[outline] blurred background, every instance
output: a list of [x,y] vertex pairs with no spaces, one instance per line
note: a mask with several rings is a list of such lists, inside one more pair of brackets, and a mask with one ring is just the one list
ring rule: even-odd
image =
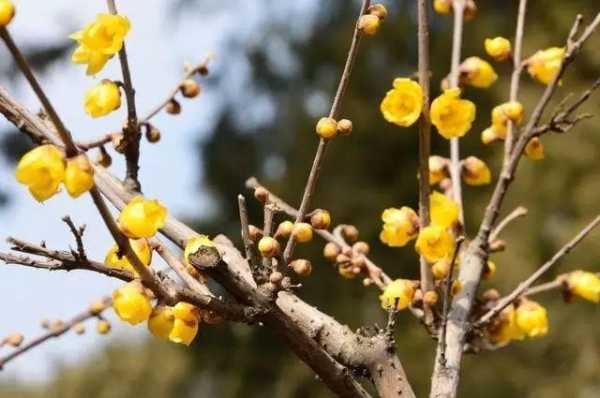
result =
[[[184,111],[179,117],[161,115],[154,120],[164,136],[158,145],[143,144],[141,181],[148,196],[160,198],[177,217],[190,221],[199,231],[212,234],[219,232],[238,237],[236,198],[246,178],[255,175],[280,196],[297,206],[316,147],[315,120],[328,112],[347,50],[360,1],[194,0],[117,2],[132,21],[128,50],[141,115],[161,101],[180,78],[184,61],[198,63],[211,53],[216,54],[199,99],[182,103]],[[312,373],[265,330],[229,324],[203,327],[191,349],[152,339],[143,326],[133,328],[114,321],[114,331],[107,338],[96,335],[92,321],[85,336],[69,334],[9,363],[0,374],[0,397],[148,397],[326,397],[331,395]],[[341,113],[354,121],[354,135],[336,140],[329,150],[314,204],[331,210],[335,223],[356,223],[363,239],[371,244],[374,259],[393,277],[416,277],[418,260],[412,248],[390,249],[378,242],[381,210],[389,206],[416,205],[417,130],[397,128],[383,121],[378,105],[396,76],[411,76],[416,70],[415,1],[382,1],[391,13],[377,36],[364,40]],[[599,120],[586,121],[566,136],[545,136],[546,160],[539,162],[523,161],[503,212],[525,205],[531,213],[507,229],[508,251],[492,256],[499,268],[495,278],[484,285],[508,291],[558,249],[600,210]],[[600,308],[588,303],[564,304],[557,293],[538,297],[550,310],[551,332],[546,338],[512,344],[505,349],[466,357],[461,397],[600,397]],[[65,0],[38,2],[16,0],[18,15],[10,30],[35,67],[44,86],[75,136],[83,141],[117,129],[125,116],[123,109],[116,115],[94,121],[83,113],[84,90],[97,83],[69,60],[73,45],[66,37],[104,10],[104,2]],[[90,202],[59,195],[40,206],[14,181],[14,166],[29,144],[4,120],[0,120],[0,231],[3,239],[10,235],[64,249],[73,241],[60,218],[66,214],[89,226],[85,238],[90,257],[101,259],[111,242]],[[21,331],[28,339],[41,332],[40,319],[69,318],[119,284],[89,272],[51,273],[4,265],[0,269],[0,336]],[[319,254],[323,243],[315,241],[297,252],[314,260],[314,274],[303,282],[302,297],[353,327],[384,321],[375,289],[364,289],[359,280],[343,280]],[[530,0],[524,54],[563,43],[577,12],[589,19],[600,10],[596,0]],[[478,119],[461,146],[464,156],[475,155],[486,160],[497,174],[501,162],[502,146],[483,147],[478,135],[490,122],[490,107],[507,99],[510,65],[495,65],[500,78],[491,90],[467,89],[466,96],[478,104]],[[479,15],[465,26],[464,56],[484,56],[483,39],[500,35],[513,38],[518,0],[478,1]],[[418,396],[427,396],[433,358],[432,341],[408,314],[401,314],[397,347]],[[599,34],[595,35],[565,78],[557,98],[585,89],[600,73]],[[433,95],[449,68],[451,18],[432,16]],[[560,264],[559,272],[580,268],[599,271],[600,233],[594,233]],[[40,108],[2,47],[0,51],[0,82],[34,111]],[[467,231],[474,232],[492,187],[466,188]],[[544,88],[524,75],[521,98],[529,111]],[[96,79],[121,77],[115,59]],[[433,153],[447,156],[447,141],[434,135]],[[584,111],[598,113],[598,96],[591,100]],[[120,158],[111,168],[122,176]],[[258,208],[252,204],[252,218],[258,223]]]

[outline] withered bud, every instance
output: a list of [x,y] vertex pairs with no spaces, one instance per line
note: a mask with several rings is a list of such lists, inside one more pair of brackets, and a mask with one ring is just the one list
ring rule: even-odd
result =
[[151,143],[155,143],[159,142],[161,138],[161,134],[159,130],[154,126],[150,126],[150,127],[146,129],[146,134],[145,134],[147,141]]
[[342,229],[342,234],[344,238],[347,242],[351,244],[355,243],[358,239],[359,235],[359,231],[358,230],[355,226],[351,225],[344,225]]
[[180,103],[176,100],[175,99],[171,99],[167,104],[165,107],[166,112],[172,115],[177,115],[181,113],[181,107]]
[[330,213],[326,210],[320,209],[316,209],[313,213],[310,220],[313,228],[318,229],[328,229],[331,223],[331,218]]
[[49,329],[50,325],[50,321],[48,319],[44,319],[40,322],[40,326],[45,329]]
[[262,230],[253,225],[249,225],[249,236],[251,240],[256,242],[257,241],[263,236]]
[[22,343],[24,339],[24,336],[20,333],[14,333],[14,334],[7,336],[5,339],[6,344],[7,344],[13,347],[19,347]]
[[350,263],[350,258],[344,254],[339,254],[336,258],[336,263],[342,265],[346,265]]
[[332,262],[336,261],[337,256],[341,253],[341,249],[335,243],[329,242],[324,247],[323,251],[323,255],[327,260]]
[[506,243],[505,241],[500,239],[497,239],[492,242],[491,242],[489,247],[491,252],[497,252],[504,251],[506,248]]
[[294,223],[288,220],[286,220],[279,224],[275,233],[275,237],[277,238],[281,238],[285,239],[289,238],[291,234],[293,229]]
[[104,147],[105,146],[99,146],[99,151],[96,158],[96,162],[100,165],[105,168],[109,168],[112,164],[112,158],[108,153]]
[[368,254],[370,250],[370,246],[366,242],[362,241],[357,241],[352,247],[353,251],[356,253],[366,255]]
[[269,277],[269,281],[275,285],[276,285],[280,284],[283,279],[284,275],[280,272],[276,271],[272,273],[271,273]]
[[181,83],[180,90],[183,96],[187,98],[194,98],[198,96],[201,92],[201,87],[195,80],[191,79],[186,79]]
[[124,138],[123,134],[119,133],[117,133],[111,135],[111,142],[116,152],[123,154],[126,148],[126,141]]
[[301,276],[308,276],[311,274],[312,270],[312,266],[311,262],[305,259],[298,259],[293,261],[292,260],[291,266],[295,273]]
[[500,294],[498,290],[496,289],[489,289],[485,291],[484,291],[482,295],[483,300],[486,301],[496,301],[500,299]]
[[106,305],[105,305],[104,301],[100,300],[93,302],[90,306],[89,310],[92,314],[97,315],[99,314],[106,309]]
[[347,119],[342,119],[338,122],[337,127],[337,133],[342,136],[346,136],[351,134],[353,130],[353,124],[351,120]]
[[198,68],[198,72],[201,76],[205,76],[208,75],[209,71],[208,66],[206,65],[202,65]]
[[438,294],[435,291],[431,290],[426,292],[423,296],[423,300],[424,304],[430,307],[434,306],[438,303],[439,298]]
[[83,335],[85,332],[85,325],[82,323],[78,323],[73,326],[73,328],[74,332],[78,335]]
[[385,6],[381,4],[373,4],[366,10],[369,14],[377,16],[380,20],[384,20],[387,16],[388,12]]
[[476,15],[478,10],[476,4],[473,0],[467,0],[465,6],[464,13],[464,17],[465,21],[469,21],[473,19]]
[[254,190],[254,195],[257,200],[262,203],[266,203],[269,199],[269,193],[266,189],[262,187],[259,187]]
[[263,257],[268,258],[272,258],[278,253],[280,249],[280,245],[278,241],[271,237],[264,237],[259,240],[258,247],[259,251]]

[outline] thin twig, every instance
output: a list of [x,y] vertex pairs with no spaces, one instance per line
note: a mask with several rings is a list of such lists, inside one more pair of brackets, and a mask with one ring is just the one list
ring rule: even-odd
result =
[[86,226],[84,225],[78,228],[76,227],[70,217],[70,216],[66,215],[62,219],[67,225],[74,236],[76,241],[77,249],[76,256],[82,261],[86,261],[87,257],[82,239]]
[[[462,43],[464,20],[465,0],[453,0],[454,27],[451,64],[450,80],[449,78],[450,87],[455,88],[459,86],[460,66]],[[464,218],[464,210],[462,194],[461,175],[460,148],[459,138],[452,138],[450,144],[450,164],[449,168],[452,185],[453,198],[459,207],[459,218],[462,229],[466,220]]]
[[[298,215],[296,218],[296,222],[302,221],[307,213],[314,193],[327,148],[330,141],[325,139],[321,138],[316,152],[298,211]],[[346,62],[329,115],[333,118],[337,118],[341,108],[341,102],[348,86],[352,69],[357,57],[361,34],[357,21]],[[284,260],[287,264],[292,256],[296,242],[292,234],[287,243],[284,252]],[[359,17],[365,14],[370,4],[370,0],[363,0],[362,6],[359,15]]]
[[[140,143],[141,135],[139,127],[135,99],[135,90],[133,86],[127,55],[125,42],[124,41],[122,47],[119,53],[119,59],[121,67],[123,79],[123,85],[126,98],[128,114],[127,123],[124,129],[124,136],[126,143],[125,149],[126,167],[126,174],[125,183],[128,188],[135,191],[141,191],[141,186],[138,179],[140,148]],[[107,0],[108,9],[111,14],[118,14],[114,0]]]
[[64,334],[70,330],[76,325],[81,323],[91,318],[100,317],[102,312],[111,307],[113,301],[108,297],[102,298],[103,308],[101,311],[89,308],[58,327],[50,328],[50,330],[13,351],[9,354],[0,358],[0,370],[9,362],[24,354],[43,343],[52,338],[56,338]]
[[600,222],[600,214],[589,224],[582,230],[569,242],[558,251],[555,255],[528,278],[519,284],[519,286],[508,295],[502,299],[490,310],[485,314],[476,322],[475,326],[481,326],[486,324],[501,312],[505,308],[521,296],[543,275],[547,272],[585,238]]
[[496,227],[490,235],[489,240],[490,243],[495,241],[503,230],[512,222],[517,219],[525,216],[528,214],[528,210],[524,206],[519,206],[506,216]]
[[248,212],[245,197],[241,193],[238,197],[238,203],[240,220],[241,228],[241,233],[245,251],[246,258],[254,269],[258,266],[259,260],[257,256],[253,241],[250,237]]

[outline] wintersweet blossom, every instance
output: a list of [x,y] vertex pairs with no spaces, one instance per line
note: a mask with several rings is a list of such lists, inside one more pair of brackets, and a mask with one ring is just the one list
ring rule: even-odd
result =
[[486,53],[496,61],[501,62],[506,60],[510,57],[512,49],[511,48],[511,42],[507,39],[503,37],[496,37],[492,39],[485,39],[484,45]]
[[388,91],[380,106],[380,109],[384,117],[388,122],[393,123],[401,127],[408,127],[415,123],[419,118],[421,114],[423,106],[423,91],[420,85],[416,82],[407,78],[396,78],[393,83],[393,89]]
[[476,116],[476,108],[474,103],[467,100],[461,99],[461,91],[457,88],[447,90],[432,102],[431,111],[431,118],[432,122],[436,127],[441,135],[447,139],[462,137],[469,131]]
[[455,247],[455,239],[452,233],[446,228],[436,225],[431,225],[420,230],[415,246],[418,253],[422,256],[430,263],[434,263],[440,260],[450,258],[453,254]]
[[[137,276],[138,272],[134,268],[126,256],[120,253],[118,245],[114,244],[107,252],[104,262],[112,268],[128,271]],[[143,239],[129,239],[129,242],[135,254],[143,265],[147,266],[151,263],[152,257],[152,250],[146,239],[142,238]]]
[[138,195],[133,198],[121,212],[118,219],[118,223],[121,230],[125,235],[131,238],[148,238],[154,236],[159,229],[164,225],[167,214],[167,210],[161,203],[156,200],[148,200]]
[[533,78],[541,83],[548,85],[556,76],[560,68],[565,55],[565,48],[555,47],[554,47],[538,51],[526,61],[528,72],[531,76]]
[[462,174],[463,179],[466,184],[474,186],[485,185],[489,184],[491,181],[491,172],[489,168],[486,163],[474,156],[470,156],[463,161]]
[[460,210],[458,205],[449,197],[439,192],[435,191],[430,196],[430,210],[431,224],[445,228],[450,228],[454,226],[458,223]]
[[545,155],[544,147],[539,137],[535,137],[530,139],[525,148],[524,153],[526,157],[532,160],[540,160],[544,159]]
[[568,286],[571,293],[584,299],[596,303],[600,303],[600,278],[596,274],[579,270],[570,273],[567,280]]
[[137,282],[130,282],[114,291],[113,296],[113,308],[120,319],[133,325],[135,325],[148,320],[152,312],[152,308],[149,297],[145,293],[142,285]]
[[385,244],[391,247],[400,247],[404,246],[410,241],[417,237],[419,226],[419,221],[418,216],[414,210],[408,207],[403,207],[399,209],[395,208],[387,208],[382,214],[383,228],[380,234],[380,240]]
[[67,160],[64,180],[64,184],[70,196],[76,198],[90,190],[94,184],[94,171],[91,164],[86,155],[81,154]]
[[526,335],[531,338],[540,337],[545,335],[548,333],[549,325],[546,309],[538,303],[530,300],[524,300],[517,308],[515,314],[516,323],[520,330]]
[[461,68],[465,75],[462,78],[463,82],[474,87],[481,88],[488,88],[499,79],[491,64],[484,60],[478,57],[469,57],[462,63]]
[[393,308],[397,311],[405,309],[409,307],[413,299],[415,291],[415,287],[412,281],[404,279],[396,279],[385,287],[384,291],[379,297],[382,308],[387,309]]
[[117,84],[109,80],[105,80],[90,89],[86,92],[84,106],[86,113],[92,117],[96,118],[107,115],[116,110],[121,106],[121,95],[120,90]]
[[27,186],[31,194],[37,201],[42,202],[48,199],[58,192],[60,186],[65,176],[65,162],[63,153],[55,146],[51,145],[41,145],[27,152],[19,161],[16,170],[16,178],[18,182]]

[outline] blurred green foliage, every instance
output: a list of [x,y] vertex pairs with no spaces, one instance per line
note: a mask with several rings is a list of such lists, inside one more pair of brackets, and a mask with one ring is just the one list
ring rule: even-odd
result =
[[[306,5],[306,13],[289,20],[266,11],[288,7],[281,2],[266,1],[264,23],[251,42],[233,39],[232,52],[224,55],[232,65],[243,60],[251,70],[246,87],[225,91],[231,69],[218,70],[208,90],[223,90],[225,105],[208,139],[198,143],[204,178],[200,183],[210,191],[218,210],[210,218],[196,221],[197,228],[204,232],[222,232],[236,238],[239,230],[235,198],[247,177],[257,175],[269,188],[297,206],[317,144],[314,122],[328,110],[342,68],[358,7],[357,2],[334,0],[319,3],[319,12]],[[349,137],[336,139],[328,152],[314,204],[330,210],[336,223],[354,223],[372,247],[372,257],[394,277],[416,277],[417,259],[412,249],[388,249],[378,242],[381,210],[389,206],[416,205],[417,130],[401,129],[385,123],[377,108],[394,77],[412,75],[416,68],[415,6],[413,1],[386,1],[391,15],[378,36],[364,40],[341,114],[354,120],[355,132]],[[125,397],[143,395],[148,398],[172,396],[249,397],[326,397],[331,395],[267,330],[237,325],[205,327],[191,351],[158,343],[143,345],[117,344],[75,366],[64,368],[46,387],[22,390],[16,387],[0,397]],[[600,194],[598,165],[600,147],[599,122],[593,118],[565,136],[553,135],[544,138],[547,159],[541,162],[524,161],[503,210],[507,212],[519,204],[531,210],[528,217],[512,225],[505,234],[509,250],[493,256],[499,268],[494,280],[484,284],[508,291],[546,259],[598,211]],[[551,332],[547,338],[513,344],[504,349],[465,358],[461,397],[600,397],[600,323],[598,306],[580,302],[566,306],[556,294],[548,294],[538,299],[550,308]],[[345,281],[318,255],[322,247],[320,242],[298,248],[298,254],[314,259],[314,275],[304,281],[301,296],[353,327],[383,321],[375,289],[365,290],[359,281]],[[597,0],[531,0],[526,29],[525,54],[562,43],[577,13],[590,17],[599,11]],[[418,396],[427,396],[433,358],[433,343],[419,325],[407,314],[401,314],[398,330],[398,350]],[[467,89],[465,96],[478,103],[478,121],[461,146],[464,156],[475,155],[486,160],[497,173],[501,162],[501,146],[482,147],[478,133],[490,123],[490,107],[507,99],[510,71],[509,65],[496,65],[501,79],[488,91]],[[465,27],[464,56],[483,55],[483,39],[499,35],[513,38],[517,1],[479,1],[480,15]],[[599,75],[600,53],[596,34],[565,78],[557,98],[585,89]],[[449,67],[451,19],[434,14],[431,33],[434,96]],[[595,233],[561,263],[560,272],[581,267],[598,271],[599,233]],[[467,188],[466,193],[467,231],[473,233],[493,188]],[[544,88],[524,76],[520,97],[530,112]],[[207,1],[181,0],[179,12],[203,12]],[[437,135],[433,136],[433,153],[447,155],[448,143]],[[251,219],[258,224],[261,216],[257,204],[252,204]],[[591,100],[585,111],[598,113],[598,98]],[[309,34],[298,34],[298,23],[310,24]]]

